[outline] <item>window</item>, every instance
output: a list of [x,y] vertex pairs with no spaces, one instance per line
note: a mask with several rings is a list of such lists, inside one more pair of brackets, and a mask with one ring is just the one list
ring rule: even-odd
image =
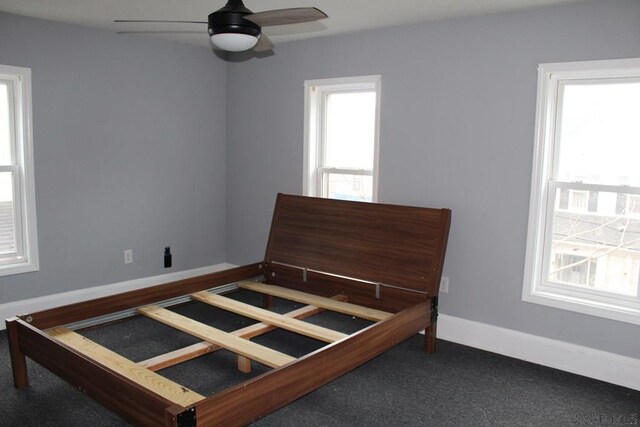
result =
[[31,69],[0,65],[0,276],[38,270],[35,205],[34,193],[31,125]]
[[640,325],[640,59],[571,63],[542,64],[539,68],[536,143],[533,170],[523,300],[633,323]]
[[314,80],[305,82],[305,156],[303,194],[313,196],[338,199],[375,202],[377,198],[378,142],[380,106],[380,89],[381,79],[379,75],[347,78]]

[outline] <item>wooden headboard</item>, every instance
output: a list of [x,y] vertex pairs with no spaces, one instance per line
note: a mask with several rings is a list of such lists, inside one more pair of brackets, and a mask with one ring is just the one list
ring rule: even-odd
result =
[[450,209],[437,209],[325,199],[278,194],[265,257],[265,273],[269,283],[326,295],[347,294],[354,303],[387,310],[397,311],[437,295],[444,259],[450,223],[451,213]]

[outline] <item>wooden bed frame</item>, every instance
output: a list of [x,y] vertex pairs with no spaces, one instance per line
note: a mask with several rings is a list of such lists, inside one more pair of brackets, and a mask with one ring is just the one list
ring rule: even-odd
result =
[[[450,223],[451,210],[341,201],[278,194],[264,261],[219,272],[11,318],[6,320],[15,387],[22,389],[28,386],[26,357],[34,360],[132,423],[139,425],[195,426],[245,425],[305,395],[362,364],[424,329],[426,353],[435,351],[437,299]],[[75,329],[138,314],[145,315],[200,338],[203,342],[140,362],[133,362],[83,337]],[[272,367],[270,371],[209,397],[205,397],[159,375],[156,371],[217,350],[221,347],[238,354],[238,369],[249,372],[251,360]],[[168,310],[163,307],[194,299],[258,320],[257,324],[230,333],[226,333]],[[324,347],[298,359],[254,343],[248,339],[275,329],[284,328],[330,343]],[[371,326],[349,335],[300,321],[324,310],[331,310],[375,321]],[[308,304],[284,316],[219,295],[237,288],[263,293],[266,309],[274,296]]]

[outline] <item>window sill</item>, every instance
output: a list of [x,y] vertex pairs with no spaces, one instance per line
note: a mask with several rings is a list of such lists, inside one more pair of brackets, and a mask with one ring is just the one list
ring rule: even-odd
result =
[[537,289],[530,292],[523,293],[522,301],[528,302],[580,313],[622,322],[640,325],[640,304],[636,302],[635,307],[597,301],[587,298],[575,296],[562,295],[552,291]]
[[0,265],[0,276],[6,276],[13,275],[30,272],[37,271],[39,270],[39,266],[37,262],[26,262],[22,263],[16,263],[5,265]]

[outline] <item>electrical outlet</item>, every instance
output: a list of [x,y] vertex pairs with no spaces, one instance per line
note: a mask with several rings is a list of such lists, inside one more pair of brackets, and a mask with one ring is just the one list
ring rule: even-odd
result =
[[442,276],[440,284],[440,287],[439,292],[442,293],[447,294],[449,289],[449,277],[445,276]]
[[125,264],[129,264],[133,262],[132,254],[132,250],[130,249],[126,249],[128,250],[124,250],[124,262]]

